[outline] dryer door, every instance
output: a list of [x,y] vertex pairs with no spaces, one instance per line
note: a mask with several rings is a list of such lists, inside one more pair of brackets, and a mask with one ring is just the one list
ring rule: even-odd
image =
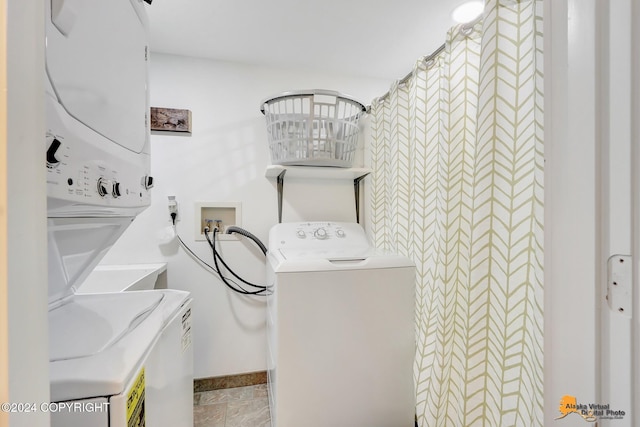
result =
[[147,25],[144,11],[140,12],[141,0],[52,0],[47,3],[48,15],[46,21],[46,67],[49,78],[59,102],[71,116],[107,138],[136,153],[143,152],[147,136],[149,107],[147,81]]

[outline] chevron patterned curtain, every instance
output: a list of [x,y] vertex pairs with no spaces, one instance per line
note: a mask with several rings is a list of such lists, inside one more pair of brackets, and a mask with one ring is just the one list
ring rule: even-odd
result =
[[458,26],[449,32],[445,51],[431,62],[418,61],[412,78],[405,85],[392,87],[388,97],[372,102],[371,166],[374,172],[371,193],[370,230],[376,246],[411,256],[417,266],[415,380],[419,426],[543,426],[543,181],[542,1],[488,0],[483,20],[467,31]]

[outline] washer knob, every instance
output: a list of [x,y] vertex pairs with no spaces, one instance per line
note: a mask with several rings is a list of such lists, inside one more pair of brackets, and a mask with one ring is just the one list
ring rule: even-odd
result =
[[344,231],[340,229],[336,231],[336,236],[340,238],[344,238],[346,236]]
[[306,238],[306,232],[305,234],[304,230],[298,230],[296,234],[298,238],[302,239],[305,238]]
[[314,231],[314,236],[319,239],[325,239],[329,236],[324,228],[319,228]]

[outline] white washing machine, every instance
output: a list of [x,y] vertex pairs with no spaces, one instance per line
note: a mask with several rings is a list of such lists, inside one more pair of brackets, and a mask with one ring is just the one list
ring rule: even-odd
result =
[[267,275],[268,283],[273,284],[273,293],[268,298],[268,386],[273,427],[410,427],[414,426],[415,398],[413,378],[413,365],[415,353],[415,265],[406,257],[381,252],[371,247],[363,229],[356,223],[311,222],[278,224],[270,230]]
[[136,216],[149,205],[152,179],[149,175],[148,27],[143,0],[46,0],[46,101],[47,127],[46,142],[49,290],[49,335],[51,403],[39,408],[51,413],[51,425],[55,427],[122,427],[126,426],[193,427],[193,351],[191,343],[191,300],[188,293],[174,290],[95,294],[75,294],[77,288]]
[[47,409],[51,414],[51,426],[56,427],[123,427],[134,426],[169,427],[193,427],[193,351],[191,343],[191,299],[188,292],[173,290],[154,290],[99,294],[72,294],[49,306],[49,343],[51,404]]

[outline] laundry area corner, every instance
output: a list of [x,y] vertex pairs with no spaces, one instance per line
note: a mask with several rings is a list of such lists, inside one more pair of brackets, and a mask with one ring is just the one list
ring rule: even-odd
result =
[[[156,181],[151,206],[137,218],[104,259],[104,263],[145,262],[161,260],[168,263],[167,280],[171,287],[187,290],[194,295],[194,318],[195,378],[207,378],[266,370],[265,302],[236,295],[223,286],[217,276],[201,266],[173,239],[167,240],[163,231],[171,226],[167,196],[174,196],[178,204],[176,231],[202,259],[212,263],[211,251],[205,240],[193,243],[197,204],[234,202],[241,206],[241,226],[267,244],[269,228],[278,222],[278,194],[275,179],[265,177],[270,160],[265,120],[259,109],[261,99],[291,87],[348,87],[363,100],[371,97],[387,85],[387,81],[314,73],[302,73],[285,69],[251,66],[197,58],[187,58],[174,55],[153,54],[150,73],[151,101],[155,105],[188,106],[193,112],[193,131],[189,137],[152,133],[151,171]],[[287,177],[284,186],[283,221],[320,220],[355,221],[353,180],[309,180]],[[265,273],[265,258],[246,238],[219,242],[225,261],[249,281],[264,283]],[[364,148],[362,138],[358,147],[358,161],[362,162]]]

